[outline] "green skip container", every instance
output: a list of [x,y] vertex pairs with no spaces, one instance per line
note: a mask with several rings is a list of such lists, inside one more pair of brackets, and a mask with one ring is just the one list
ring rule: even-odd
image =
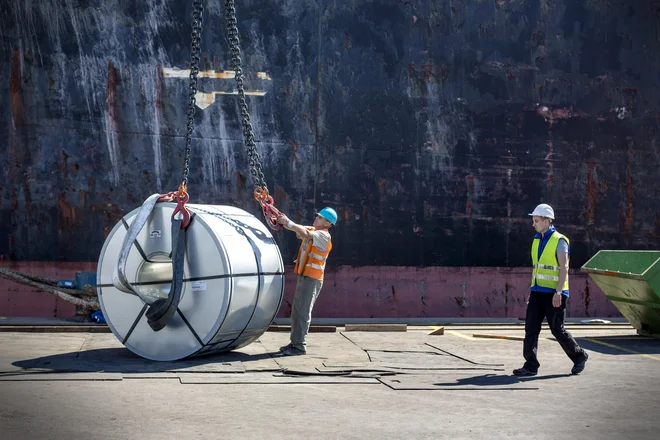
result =
[[601,250],[582,266],[581,270],[587,273],[620,312],[640,334],[660,335],[660,251]]

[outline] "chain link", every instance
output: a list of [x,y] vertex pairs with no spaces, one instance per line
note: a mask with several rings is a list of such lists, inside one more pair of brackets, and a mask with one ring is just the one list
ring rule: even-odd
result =
[[186,144],[181,188],[187,188],[190,160],[192,136],[193,132],[197,87],[197,76],[199,72],[200,50],[199,42],[200,43],[202,28],[203,0],[193,0],[193,7],[192,31],[191,48],[190,74],[189,91],[189,99],[187,115],[188,118],[186,136]]
[[225,9],[227,24],[227,28],[233,68],[237,85],[245,146],[247,150],[248,163],[255,188],[255,189],[262,188],[267,192],[267,188],[258,153],[248,111],[248,107],[243,86],[243,73],[241,68],[241,64],[239,42],[239,35],[237,25],[236,13],[234,0],[226,0]]

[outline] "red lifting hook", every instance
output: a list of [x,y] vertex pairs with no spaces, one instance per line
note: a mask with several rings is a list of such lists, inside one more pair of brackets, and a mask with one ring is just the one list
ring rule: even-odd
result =
[[176,196],[177,201],[177,205],[172,215],[172,221],[179,212],[183,215],[183,221],[181,225],[181,229],[187,228],[190,222],[190,213],[185,205],[189,199],[189,196],[187,192],[183,192],[182,196],[180,192]]
[[263,213],[269,227],[274,230],[280,230],[283,226],[277,223],[277,217],[283,214],[276,208],[275,209],[273,197],[268,194],[268,190],[264,188],[257,188],[254,192],[255,199],[259,202],[262,208]]

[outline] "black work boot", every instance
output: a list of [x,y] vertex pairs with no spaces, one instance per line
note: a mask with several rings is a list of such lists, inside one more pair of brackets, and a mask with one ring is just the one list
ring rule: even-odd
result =
[[535,371],[530,370],[524,367],[521,368],[513,370],[513,374],[516,376],[533,376],[537,375],[537,372]]
[[304,355],[306,354],[306,350],[302,350],[292,345],[284,350],[282,350],[282,354],[286,356],[295,356]]
[[586,352],[584,352],[584,356],[582,360],[575,362],[573,367],[571,371],[572,374],[575,375],[579,374],[584,370],[586,362],[587,361],[589,356]]

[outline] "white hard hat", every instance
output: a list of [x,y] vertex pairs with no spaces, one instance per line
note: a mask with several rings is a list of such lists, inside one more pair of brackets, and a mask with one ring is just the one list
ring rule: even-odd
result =
[[552,219],[554,219],[554,213],[553,209],[550,205],[546,204],[539,204],[534,210],[533,212],[528,215],[532,216],[536,216],[545,217]]

